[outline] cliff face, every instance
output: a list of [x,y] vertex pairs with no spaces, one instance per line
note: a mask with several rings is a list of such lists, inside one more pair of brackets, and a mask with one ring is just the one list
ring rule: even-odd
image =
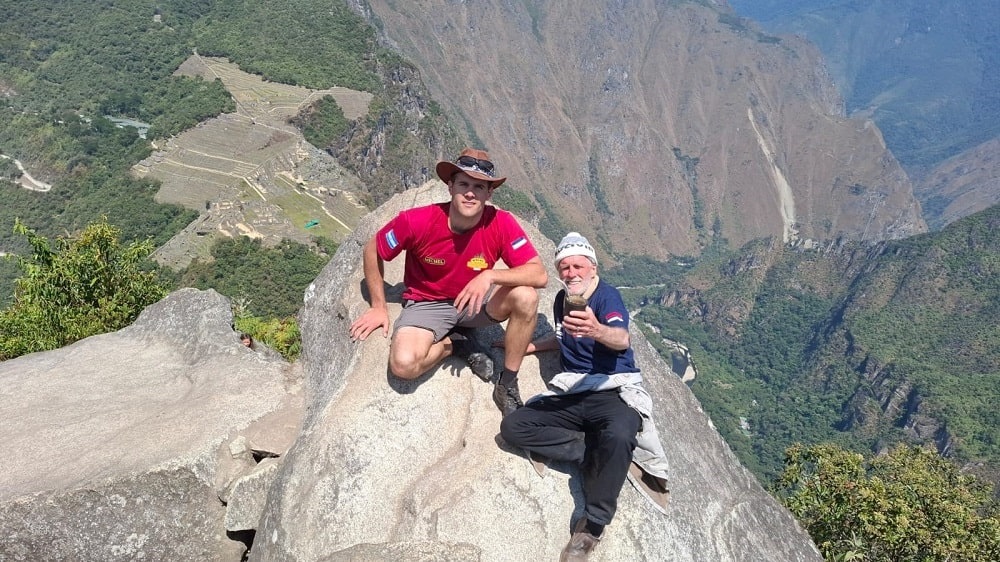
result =
[[133,325],[117,332],[90,337],[66,347],[0,362],[0,436],[14,454],[5,459],[0,478],[0,560],[65,560],[88,561],[170,560],[239,561],[246,547],[237,540],[239,531],[255,528],[266,491],[255,487],[277,456],[283,455],[295,437],[302,414],[301,372],[264,347],[253,351],[242,346],[232,328],[231,303],[217,292],[183,289],[146,308]]
[[464,120],[466,127],[489,151],[514,188],[527,193],[566,224],[598,238],[610,253],[695,254],[715,237],[736,245],[757,237],[878,240],[903,237],[926,230],[909,182],[870,121],[844,118],[840,100],[815,50],[797,39],[767,37],[722,6],[648,0],[544,3],[531,6],[497,2],[456,5],[438,0],[413,5],[374,0],[367,16],[378,24],[386,39],[417,65],[436,100]]
[[910,174],[927,223],[937,229],[1000,202],[1000,164],[997,159],[1000,129],[1000,37],[993,31],[1000,18],[1000,4],[990,0],[948,0],[932,3],[909,0],[893,2],[805,2],[801,0],[729,0],[736,10],[762,23],[769,31],[806,37],[823,52],[836,85],[844,97],[848,113],[869,116],[880,126],[889,147]]

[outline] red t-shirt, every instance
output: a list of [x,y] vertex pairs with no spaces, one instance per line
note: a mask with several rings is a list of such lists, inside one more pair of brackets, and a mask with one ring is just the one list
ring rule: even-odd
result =
[[403,298],[417,301],[440,300],[454,300],[462,289],[483,270],[492,269],[499,259],[511,268],[522,265],[538,255],[536,250],[512,215],[493,206],[486,206],[480,222],[477,226],[462,234],[453,234],[448,225],[449,202],[404,210],[385,225],[376,235],[378,255],[385,261],[390,261],[406,249]]

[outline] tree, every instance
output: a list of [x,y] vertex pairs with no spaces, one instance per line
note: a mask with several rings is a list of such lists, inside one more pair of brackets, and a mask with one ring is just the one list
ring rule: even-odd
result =
[[971,561],[1000,559],[1000,514],[990,486],[962,473],[955,465],[931,451],[901,444],[887,454],[867,460],[861,455],[830,444],[809,446],[795,445],[787,450],[784,471],[778,481],[778,494],[784,503],[800,520],[828,560],[894,561]]
[[0,361],[31,352],[54,349],[92,335],[117,330],[129,325],[146,306],[160,300],[168,292],[154,272],[144,270],[142,266],[154,248],[150,240],[123,245],[119,240],[120,230],[103,219],[86,227],[77,237],[58,237],[53,244],[17,220],[15,224],[15,233],[26,237],[32,251],[30,257],[16,257],[23,274],[15,282],[14,303],[0,313]]

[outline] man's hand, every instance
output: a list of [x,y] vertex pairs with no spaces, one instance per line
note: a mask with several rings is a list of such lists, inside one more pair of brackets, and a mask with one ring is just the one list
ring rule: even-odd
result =
[[389,330],[389,320],[387,307],[371,307],[351,324],[350,331],[352,341],[365,340],[372,332],[381,326],[383,337],[387,337]]
[[600,331],[604,326],[599,323],[591,308],[588,306],[585,311],[574,311],[563,317],[562,323],[563,329],[567,334],[573,337],[588,337],[594,339],[598,339],[598,335]]
[[478,275],[468,283],[458,295],[453,303],[460,316],[467,311],[467,315],[471,317],[477,314],[480,310],[490,289],[493,284],[493,270],[486,270]]
[[592,309],[588,306],[585,311],[574,311],[563,318],[562,324],[564,333],[574,337],[588,337],[612,349],[622,351],[630,347],[630,337],[627,329],[620,327],[612,327],[599,322]]

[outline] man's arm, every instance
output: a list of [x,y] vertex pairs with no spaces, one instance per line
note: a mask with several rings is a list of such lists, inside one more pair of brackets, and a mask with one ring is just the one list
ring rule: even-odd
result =
[[548,275],[539,257],[536,256],[526,263],[516,267],[507,269],[493,269],[489,270],[492,274],[492,283],[501,286],[530,286],[536,288],[541,288],[545,287],[548,281]]
[[608,326],[603,324],[599,324],[602,329],[599,329],[594,339],[607,347],[618,351],[622,351],[628,349],[630,345],[630,337],[628,332],[625,328]]
[[383,337],[388,335],[389,325],[388,312],[384,288],[384,262],[378,254],[376,238],[372,237],[363,249],[363,268],[366,284],[370,297],[370,308],[351,324],[350,331],[352,340],[363,340],[375,330],[381,326]]

